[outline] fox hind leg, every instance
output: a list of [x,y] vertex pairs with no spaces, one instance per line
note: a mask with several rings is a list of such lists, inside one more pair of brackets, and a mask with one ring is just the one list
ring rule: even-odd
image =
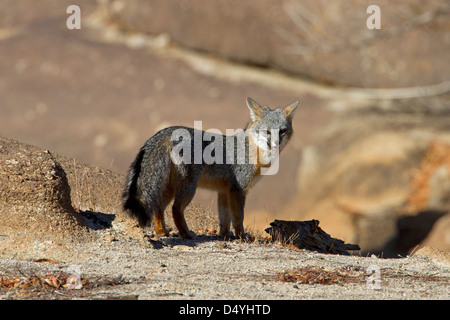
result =
[[155,218],[155,230],[157,235],[164,236],[168,236],[169,234],[168,230],[166,229],[165,224],[164,212],[167,206],[173,198],[173,191],[170,184],[167,184],[164,190],[161,187],[160,191],[162,190],[164,191],[157,195],[153,198],[155,204],[153,210]]
[[189,230],[184,217],[184,211],[187,206],[193,198],[196,190],[196,183],[195,185],[191,185],[187,187],[177,191],[172,209],[173,218],[176,226],[181,237],[189,239],[194,237],[196,235]]
[[165,228],[164,213],[164,209],[160,209],[162,208],[158,209],[155,215],[155,230],[157,235],[164,236],[168,236],[169,234],[168,230]]

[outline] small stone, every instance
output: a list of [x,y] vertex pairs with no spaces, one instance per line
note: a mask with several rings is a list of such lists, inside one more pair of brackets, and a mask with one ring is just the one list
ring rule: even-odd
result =
[[110,235],[106,235],[103,239],[103,241],[109,243],[114,241],[118,241],[117,240],[114,236]]
[[185,245],[175,245],[173,248],[173,249],[183,251],[193,250],[193,248],[189,246]]

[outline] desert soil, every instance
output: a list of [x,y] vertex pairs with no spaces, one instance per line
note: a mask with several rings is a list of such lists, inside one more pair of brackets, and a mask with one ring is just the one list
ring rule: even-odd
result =
[[[96,241],[85,243],[59,243],[55,241],[30,241],[26,243],[15,242],[17,254],[3,252],[0,258],[0,273],[3,277],[0,287],[0,299],[7,299],[268,299],[272,300],[287,299],[449,299],[449,286],[450,272],[447,261],[432,258],[420,254],[410,257],[395,259],[385,259],[377,257],[330,255],[295,249],[281,244],[259,240],[254,242],[222,241],[216,235],[198,234],[194,240],[186,240],[176,237],[133,239],[123,232],[126,228],[121,222],[112,222],[110,228],[104,228],[109,222],[92,214],[88,218],[98,226]],[[80,274],[82,289],[71,289],[67,287],[67,276]],[[370,286],[370,268],[380,271],[379,290]],[[11,284],[7,288],[7,279]]]

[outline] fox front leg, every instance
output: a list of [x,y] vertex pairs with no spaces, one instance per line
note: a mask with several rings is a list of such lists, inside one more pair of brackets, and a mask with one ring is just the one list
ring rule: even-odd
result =
[[240,191],[230,191],[229,201],[233,226],[235,231],[235,236],[241,238],[245,238],[245,234],[243,225],[245,201],[246,197],[244,192]]

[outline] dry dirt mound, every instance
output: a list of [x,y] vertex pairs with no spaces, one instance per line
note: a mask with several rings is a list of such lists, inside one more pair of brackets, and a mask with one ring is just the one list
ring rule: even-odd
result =
[[[94,230],[111,227],[112,220],[123,229],[129,236],[142,240],[145,233],[134,221],[128,218],[121,208],[121,196],[126,177],[109,170],[104,170],[92,165],[83,164],[74,159],[67,158],[33,146],[25,144],[6,138],[0,138],[0,230],[2,234],[12,235],[16,238],[64,241],[80,241],[91,240],[96,237]],[[193,203],[186,210],[186,217],[191,228],[215,228],[217,221],[205,210],[197,204]],[[171,226],[171,217],[167,217],[168,225]],[[165,215],[170,215],[169,209]]]
[[70,238],[80,240],[89,238],[87,231],[71,205],[70,189],[65,172],[50,151],[23,144],[4,138],[0,138],[0,229],[2,233],[14,233],[32,235],[39,238],[52,239],[65,239]]

